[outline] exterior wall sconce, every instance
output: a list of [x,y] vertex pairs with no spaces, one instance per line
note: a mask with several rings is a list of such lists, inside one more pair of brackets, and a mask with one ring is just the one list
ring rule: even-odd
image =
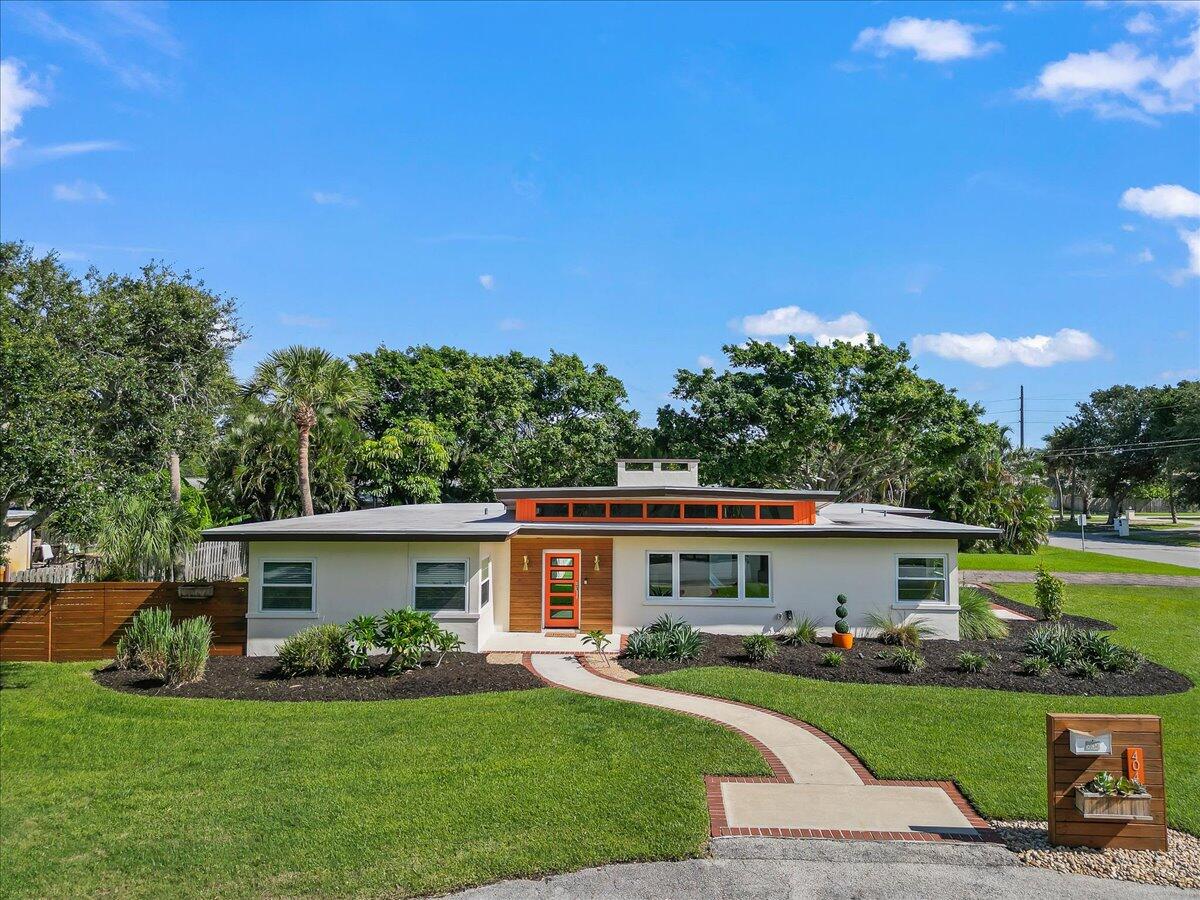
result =
[[594,559],[594,563],[593,570],[599,573],[600,569],[600,563],[599,556],[595,554]]
[[523,555],[523,571],[529,571],[529,564],[528,555]]

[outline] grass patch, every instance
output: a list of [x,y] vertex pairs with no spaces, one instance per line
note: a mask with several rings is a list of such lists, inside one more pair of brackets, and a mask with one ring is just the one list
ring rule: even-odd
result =
[[[902,779],[955,779],[987,817],[1014,819],[1045,818],[1045,713],[1050,712],[1142,713],[1163,715],[1168,788],[1168,816],[1171,826],[1200,835],[1200,767],[1196,763],[1196,748],[1200,746],[1200,688],[1175,696],[1118,698],[1054,696],[971,689],[834,683],[725,667],[689,669],[642,679],[646,682],[732,699],[780,711],[812,723],[850,746],[880,777]],[[1066,612],[1103,619],[1119,626],[1113,638],[1200,682],[1200,589],[1066,585]],[[993,588],[1012,599],[1033,604],[1033,585],[1001,584]]]
[[0,669],[0,842],[4,846],[0,896],[72,897],[97,895],[135,897],[387,896],[439,892],[509,877],[575,869],[611,861],[680,858],[697,854],[708,833],[703,774],[770,774],[762,758],[741,737],[715,725],[662,711],[549,689],[406,701],[295,703],[144,698],[109,691],[92,682],[89,664],[7,664]]
[[1045,546],[1031,555],[1003,554],[958,553],[959,569],[1002,571],[1035,571],[1041,561],[1051,572],[1110,572],[1115,573],[1200,575],[1200,569],[1170,564],[1147,561],[1095,552]]

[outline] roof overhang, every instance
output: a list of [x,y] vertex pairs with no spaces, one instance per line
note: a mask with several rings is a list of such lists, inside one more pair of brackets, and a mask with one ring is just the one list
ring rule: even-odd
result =
[[833,501],[837,496],[837,491],[797,490],[782,490],[774,489],[660,485],[656,486],[603,486],[540,488],[503,488],[494,490],[495,497],[507,506],[511,506],[519,498],[553,499],[647,497],[683,497],[720,499],[753,498],[784,501],[789,500],[808,500]]

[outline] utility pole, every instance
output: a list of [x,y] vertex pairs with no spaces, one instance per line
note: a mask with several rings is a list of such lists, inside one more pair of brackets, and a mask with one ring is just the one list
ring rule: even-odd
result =
[[1020,448],[1023,452],[1025,448],[1025,407],[1024,388],[1021,384],[1019,395],[1019,432]]

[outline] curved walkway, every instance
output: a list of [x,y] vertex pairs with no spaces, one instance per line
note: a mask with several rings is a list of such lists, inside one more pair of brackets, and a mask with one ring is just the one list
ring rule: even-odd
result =
[[712,836],[739,835],[818,838],[925,841],[951,839],[974,841],[991,839],[990,831],[952,784],[944,782],[879,782],[845,747],[811,725],[767,710],[735,702],[625,682],[584,664],[574,656],[547,653],[526,655],[526,666],[549,684],[577,692],[666,709],[707,719],[742,733],[763,753],[775,775],[769,778],[707,778]]

